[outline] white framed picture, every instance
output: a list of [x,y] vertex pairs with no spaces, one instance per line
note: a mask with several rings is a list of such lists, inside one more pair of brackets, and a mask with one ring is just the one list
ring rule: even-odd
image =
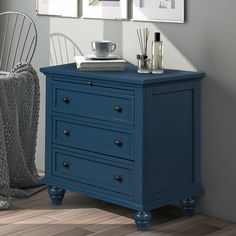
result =
[[117,20],[123,19],[127,19],[128,15],[128,0],[82,0],[82,10],[83,14],[82,14],[84,18],[92,18],[111,19],[119,19]]
[[133,0],[133,20],[142,21],[150,21],[167,22],[184,23],[184,0]]
[[79,7],[78,0],[36,0],[36,11],[38,15],[50,15],[54,16],[71,17],[78,17]]

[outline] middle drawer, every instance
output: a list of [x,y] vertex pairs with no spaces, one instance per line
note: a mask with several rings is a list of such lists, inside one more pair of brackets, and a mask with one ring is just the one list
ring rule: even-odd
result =
[[133,136],[132,131],[128,132],[122,132],[115,129],[110,129],[95,125],[91,124],[84,124],[77,122],[73,122],[54,117],[53,122],[53,133],[54,131],[53,139],[54,143],[71,147],[99,153],[105,154],[130,160],[134,160],[133,149]]

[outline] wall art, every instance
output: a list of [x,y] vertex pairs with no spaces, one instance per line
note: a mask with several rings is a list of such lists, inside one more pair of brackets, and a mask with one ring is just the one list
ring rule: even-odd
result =
[[78,17],[79,7],[78,0],[36,0],[36,11],[38,15],[50,15],[54,16],[71,17]]
[[111,19],[115,19],[119,20],[123,19],[127,19],[128,15],[128,0],[82,0],[83,17],[86,18],[92,18]]
[[133,20],[142,21],[150,21],[167,22],[184,23],[184,0],[133,0]]

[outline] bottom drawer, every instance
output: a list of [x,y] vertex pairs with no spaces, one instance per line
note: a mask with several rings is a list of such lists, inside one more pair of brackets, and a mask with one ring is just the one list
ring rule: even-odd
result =
[[133,180],[132,168],[119,166],[109,163],[104,163],[96,159],[90,157],[80,154],[73,154],[57,150],[54,150],[53,155],[53,175],[71,180],[80,182],[102,188],[108,190],[125,194],[132,195],[132,178]]

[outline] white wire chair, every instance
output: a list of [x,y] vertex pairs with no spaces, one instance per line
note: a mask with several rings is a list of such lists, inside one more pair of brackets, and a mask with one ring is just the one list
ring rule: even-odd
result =
[[0,74],[6,74],[11,71],[15,64],[19,62],[27,62],[31,63],[32,59],[34,55],[37,43],[37,32],[35,24],[29,16],[23,13],[19,12],[2,12],[0,15]]
[[76,44],[74,41],[73,41],[67,36],[61,33],[52,33],[50,36],[50,65],[60,65],[74,62],[75,61],[74,57],[79,55],[83,55],[82,51],[81,50]]

